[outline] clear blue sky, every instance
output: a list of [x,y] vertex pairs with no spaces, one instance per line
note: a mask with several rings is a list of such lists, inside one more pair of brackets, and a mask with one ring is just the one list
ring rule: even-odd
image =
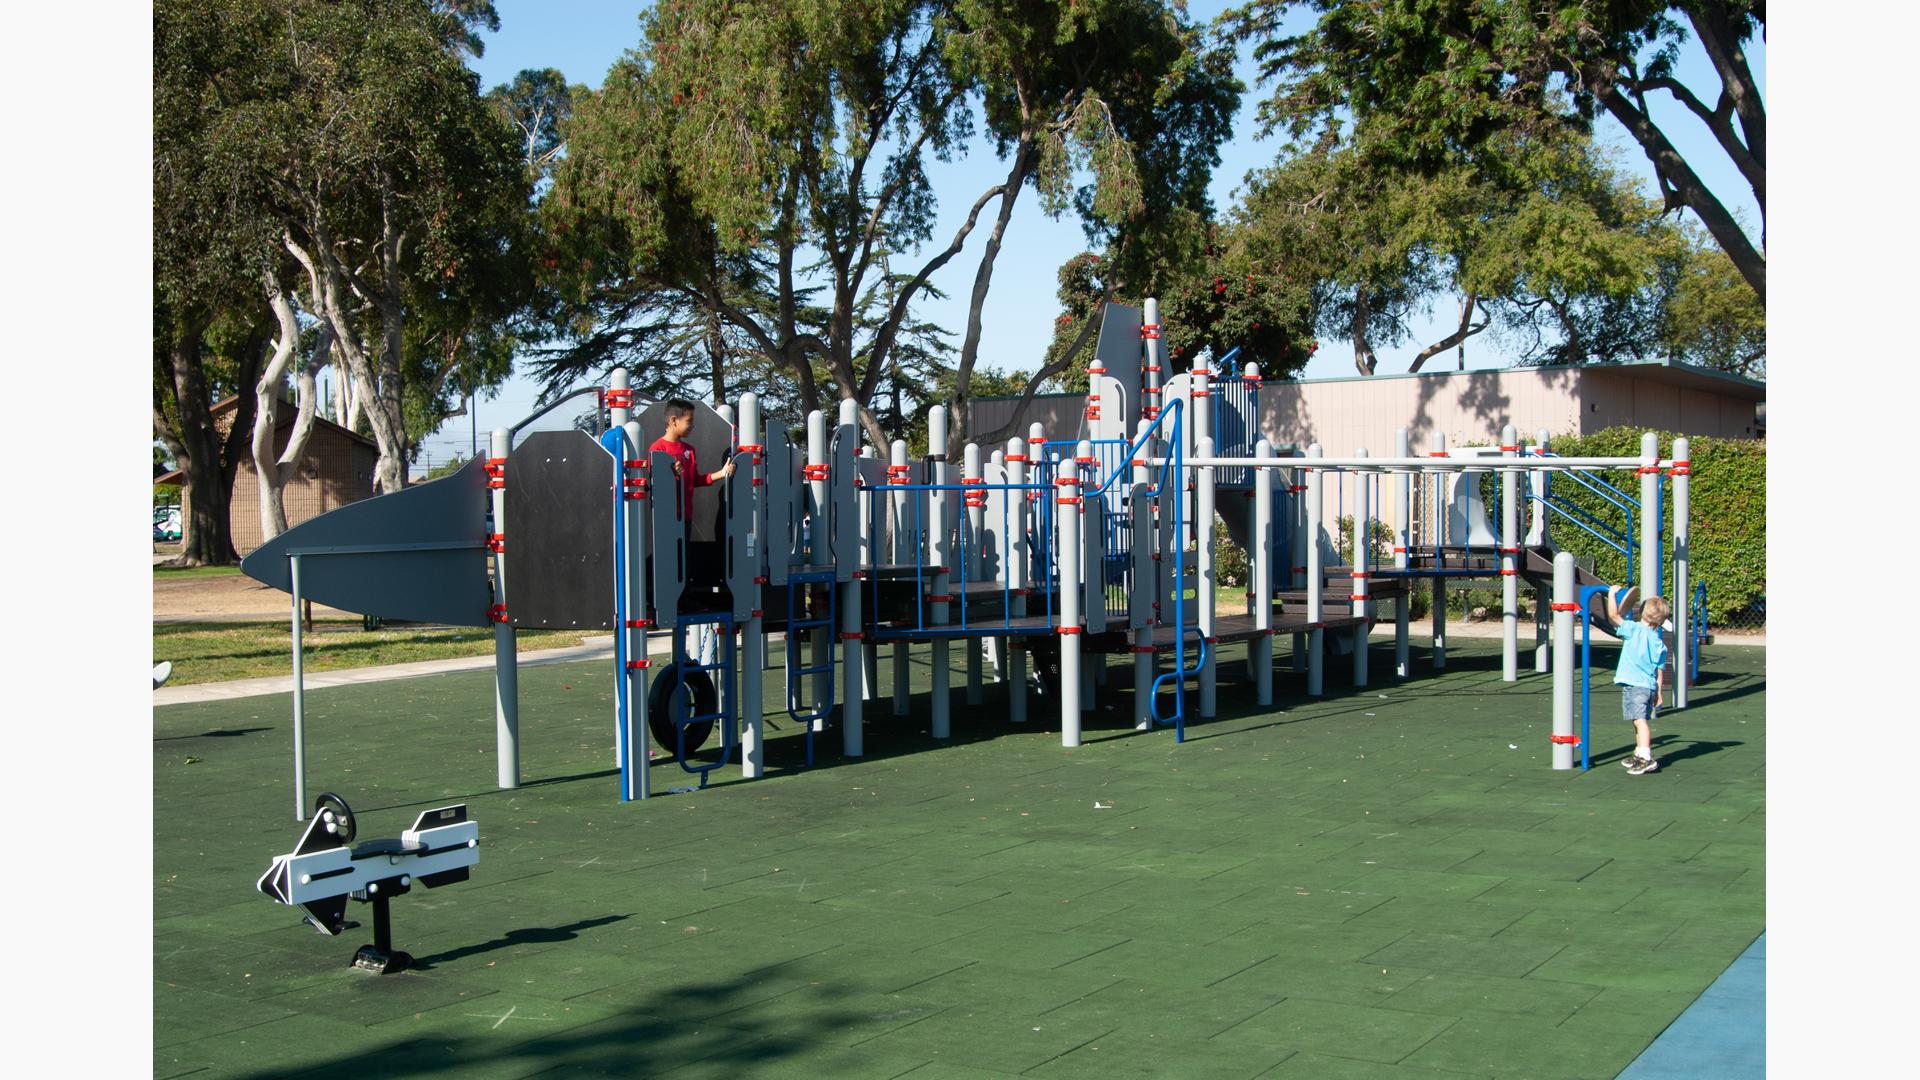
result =
[[[487,38],[485,55],[474,63],[486,88],[506,81],[523,68],[555,67],[571,82],[598,86],[614,60],[638,42],[637,14],[645,6],[632,0],[574,0],[566,3],[496,0],[502,28]],[[1077,221],[1047,219],[1030,190],[1022,194],[998,261],[983,314],[982,361],[1013,370],[1033,370],[1049,339],[1056,314],[1056,267],[1085,246]],[[1705,182],[1751,225],[1760,220],[1749,190],[1697,119],[1665,95],[1655,95],[1656,120],[1701,172]],[[1250,87],[1210,188],[1217,210],[1226,211],[1247,172],[1272,164],[1278,148],[1275,141],[1254,138],[1253,108],[1262,95],[1250,57],[1243,50],[1238,73]],[[539,387],[517,376],[493,399],[478,402],[475,421],[459,418],[423,444],[420,468],[468,451],[471,427],[483,441],[489,428],[512,424],[530,412]],[[936,243],[949,239],[975,196],[1004,176],[1004,167],[983,140],[958,162],[934,165],[933,181],[941,200]],[[978,237],[932,280],[950,299],[924,303],[919,310],[957,335],[966,323],[965,299],[977,266]],[[1379,351],[1382,372],[1404,371],[1419,347],[1448,333],[1458,312],[1443,310],[1413,329],[1415,342]],[[1304,373],[1310,378],[1354,375],[1349,342],[1327,339]],[[1603,118],[1599,137],[1620,149],[1620,160],[1653,187],[1652,172],[1642,151],[1615,122]],[[1688,43],[1679,72],[1682,81],[1704,93],[1719,83],[1698,44]],[[1509,359],[1484,336],[1468,342],[1465,359],[1469,368],[1503,367]],[[1195,21],[1209,21],[1230,5],[1216,0],[1194,0],[1188,10]],[[1764,88],[1766,73],[1766,44],[1756,41],[1748,55]],[[1312,13],[1294,15],[1303,27]]]

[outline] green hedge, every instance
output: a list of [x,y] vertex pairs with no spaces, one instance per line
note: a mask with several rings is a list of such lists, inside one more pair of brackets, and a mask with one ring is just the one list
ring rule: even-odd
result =
[[[1766,595],[1765,515],[1766,511],[1766,450],[1764,441],[1691,436],[1691,580],[1707,584],[1709,624],[1755,623]],[[1556,512],[1549,529],[1558,548],[1594,560],[1596,574],[1608,582],[1629,583],[1638,575],[1621,553]],[[1582,436],[1552,437],[1549,449],[1562,456],[1637,457],[1642,430],[1622,427]],[[1597,494],[1564,477],[1553,478],[1553,493],[1587,510],[1617,529],[1624,528],[1625,515]],[[1662,557],[1668,590],[1673,582],[1671,559],[1672,517],[1671,480],[1662,480]],[[1637,503],[1639,480],[1630,473],[1585,474],[1590,478],[1605,478]],[[1668,458],[1675,433],[1659,432],[1660,454]]]

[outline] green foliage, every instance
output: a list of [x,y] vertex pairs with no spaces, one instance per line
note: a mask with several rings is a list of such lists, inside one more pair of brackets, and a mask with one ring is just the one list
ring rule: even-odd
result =
[[[1371,541],[1368,547],[1368,556],[1373,567],[1393,565],[1392,544],[1392,528],[1390,523],[1375,519],[1370,524]],[[1355,531],[1355,523],[1353,515],[1344,515],[1337,519],[1339,557],[1345,565],[1354,566],[1353,542]]]
[[[1693,581],[1707,584],[1709,623],[1725,623],[1766,598],[1766,447],[1764,441],[1690,437],[1691,479],[1690,573]],[[1549,528],[1554,541],[1562,549],[1591,560],[1600,579],[1613,583],[1634,583],[1638,565],[1628,566],[1622,553],[1554,513]],[[1638,456],[1641,430],[1614,428],[1584,436],[1558,436],[1548,442],[1552,452],[1565,456]],[[1623,513],[1567,477],[1555,477],[1551,483],[1556,500],[1564,499],[1616,529],[1625,530]],[[1662,498],[1664,579],[1671,589],[1671,481],[1665,481]],[[1589,475],[1611,479],[1632,503],[1638,501],[1637,478],[1611,473]],[[1669,455],[1673,433],[1659,433],[1662,456]]]
[[1232,539],[1223,520],[1216,518],[1214,525],[1214,568],[1217,586],[1247,586],[1251,581],[1251,567],[1248,553]]

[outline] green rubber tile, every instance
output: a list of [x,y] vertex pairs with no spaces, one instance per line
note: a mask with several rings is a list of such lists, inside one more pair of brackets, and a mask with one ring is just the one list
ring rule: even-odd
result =
[[[1538,827],[1529,829],[1472,826],[1451,830],[1445,841],[1449,847],[1470,847],[1478,850],[1510,853],[1547,855],[1557,853],[1568,844],[1568,834],[1552,828],[1564,819],[1555,818]],[[1586,822],[1572,830],[1579,836],[1591,835],[1599,826],[1583,818]],[[1662,823],[1671,819],[1661,818]]]
[[287,1018],[296,1011],[265,1001],[255,1001],[231,998],[185,987],[156,984],[153,1002],[153,1045],[157,1050],[215,1035],[230,1033]]
[[[917,1071],[927,1063],[918,1056],[899,1056],[881,1053],[864,1048],[824,1048],[812,1039],[797,1037],[784,1040],[776,1037],[756,1043],[756,1050],[766,1056],[744,1061],[733,1055],[722,1055],[686,1064],[658,1074],[664,1080],[736,1080],[743,1077],[791,1077],[798,1063],[804,1061],[806,1070],[836,1080],[885,1080],[908,1075],[922,1075]],[[614,1073],[619,1076],[631,1076],[631,1073]]]
[[1563,938],[1509,929],[1493,937],[1415,930],[1363,958],[1366,962],[1388,967],[1401,965],[1482,975],[1520,978],[1536,970],[1568,946]]
[[1698,994],[1713,982],[1738,954],[1738,949],[1724,954],[1662,949],[1655,947],[1637,948],[1626,942],[1607,945],[1570,944],[1533,972],[1543,978],[1653,991],[1668,991]]
[[1628,881],[1606,882],[1565,882],[1534,878],[1510,878],[1475,895],[1474,899],[1507,904],[1529,904],[1535,907],[1559,907],[1595,911],[1615,911],[1645,891],[1645,885]]
[[1024,970],[991,963],[969,963],[901,984],[893,993],[966,1010],[999,1009],[1037,1016],[1112,986],[1116,980],[1097,972]]
[[982,921],[987,925],[1015,925],[1030,929],[1060,932],[1084,927],[1108,933],[1123,933],[1127,930],[1122,914],[1137,907],[1134,903],[1111,891],[1079,895],[1055,895],[1070,893],[1070,886],[1050,893],[1036,894],[1014,891],[960,909],[948,915]]
[[1735,894],[1724,888],[1659,886],[1650,886],[1614,909],[1620,914],[1671,925],[1708,911],[1716,912],[1728,920],[1750,920],[1754,926],[1756,937],[1764,915],[1764,895],[1754,896]]
[[1477,898],[1463,899],[1441,896],[1404,895],[1395,897],[1354,917],[1352,924],[1400,928],[1407,930],[1440,928],[1448,931],[1465,934],[1493,935],[1523,920],[1534,909],[1527,903],[1505,903]]
[[1097,1020],[1062,1019],[1006,1010],[955,1008],[890,1031],[862,1044],[880,1052],[904,1056],[910,1050],[942,1064],[1023,1073],[1106,1036],[1113,1028]]
[[1163,1035],[1116,1031],[1027,1071],[1024,1075],[1051,1080],[1102,1080],[1113,1077],[1205,1077],[1217,1080],[1244,1080],[1263,1075],[1294,1051],[1249,1044],[1227,1044],[1190,1035]]
[[345,1067],[380,1045],[370,1040],[364,1025],[314,1014],[297,1014],[275,1021],[160,1048],[155,1051],[156,1074],[174,1075],[196,1064],[207,1066],[211,1074],[232,1076],[285,1077],[302,1070],[330,1065]]
[[1347,1056],[1390,1064],[1402,1060],[1454,1024],[1456,1018],[1297,997],[1291,997],[1212,1037],[1214,1042],[1251,1043]]
[[1340,886],[1341,891],[1364,897],[1390,898],[1404,896],[1441,897],[1465,900],[1485,896],[1511,880],[1507,875],[1474,873],[1454,870],[1431,871],[1398,869],[1381,867],[1367,870],[1352,877]]
[[1260,963],[1215,984],[1210,991],[1257,995],[1275,999],[1306,995],[1321,1001],[1360,1006],[1380,1005],[1430,972],[1420,968],[1383,966],[1357,961],[1304,960],[1288,957],[1276,957]]
[[1006,894],[1007,889],[989,886],[925,884],[902,878],[887,879],[869,877],[858,880],[854,888],[824,898],[820,903],[831,906],[933,916],[955,911]]
[[1544,1020],[1466,1017],[1407,1056],[1404,1064],[1451,1072],[1497,1077],[1553,1077],[1571,1080],[1610,1080],[1632,1061],[1651,1039],[1638,1040],[1613,1033],[1571,1030]]
[[798,986],[786,992],[741,1006],[714,1018],[717,1022],[770,1037],[812,1041],[821,1045],[848,1048],[863,1046],[887,1032],[931,1018],[948,1008],[925,996],[848,991],[829,983],[815,981]]
[[1130,939],[1125,935],[1084,928],[1070,931],[1027,930],[1003,925],[988,927],[927,946],[919,951],[930,957],[944,957],[962,961],[987,961],[1021,970],[1048,970],[1065,967],[1075,961],[1124,944]]
[[1763,866],[1765,861],[1765,845],[1757,837],[1752,842],[1745,842],[1730,840],[1718,840],[1710,842],[1686,858],[1690,863],[1735,866],[1746,868]]
[[1428,1014],[1464,1016],[1524,1016],[1560,1022],[1598,997],[1602,987],[1537,978],[1476,974],[1459,970],[1433,970],[1379,1004],[1386,1008],[1401,1008]]
[[1533,878],[1562,881],[1581,881],[1594,876],[1612,861],[1609,857],[1574,854],[1528,854],[1497,851],[1483,851],[1448,868],[1448,872],[1516,878]]
[[1401,1064],[1388,1065],[1384,1063],[1318,1053],[1300,1052],[1288,1057],[1267,1072],[1261,1074],[1261,1080],[1442,1080],[1457,1080],[1464,1074],[1456,1072],[1444,1072]]
[[1134,939],[1060,966],[1060,971],[1096,974],[1119,980],[1146,981],[1168,988],[1197,989],[1212,985],[1276,954],[1259,950],[1249,942],[1238,941],[1227,944],[1209,946]]
[[1202,993],[1161,980],[1132,979],[1116,981],[1094,992],[1053,1009],[1042,1015],[1091,1020],[1108,1019],[1120,1026],[1122,1034],[1139,1039],[1203,1039],[1239,1023],[1278,1002],[1279,997],[1256,992],[1211,988]]
[[930,1060],[911,1070],[899,1074],[892,1080],[1012,1080],[1020,1074],[937,1060]]

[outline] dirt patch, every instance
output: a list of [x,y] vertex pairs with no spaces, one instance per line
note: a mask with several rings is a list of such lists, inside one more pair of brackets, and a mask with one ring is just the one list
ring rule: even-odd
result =
[[[216,574],[153,574],[152,613],[154,623],[222,621],[289,621],[291,614],[291,599],[288,594],[264,585],[244,575],[235,572]],[[354,614],[315,604],[312,615],[317,618],[358,618]],[[163,558],[160,546],[155,545],[156,564]],[[163,556],[170,559],[178,550]]]

